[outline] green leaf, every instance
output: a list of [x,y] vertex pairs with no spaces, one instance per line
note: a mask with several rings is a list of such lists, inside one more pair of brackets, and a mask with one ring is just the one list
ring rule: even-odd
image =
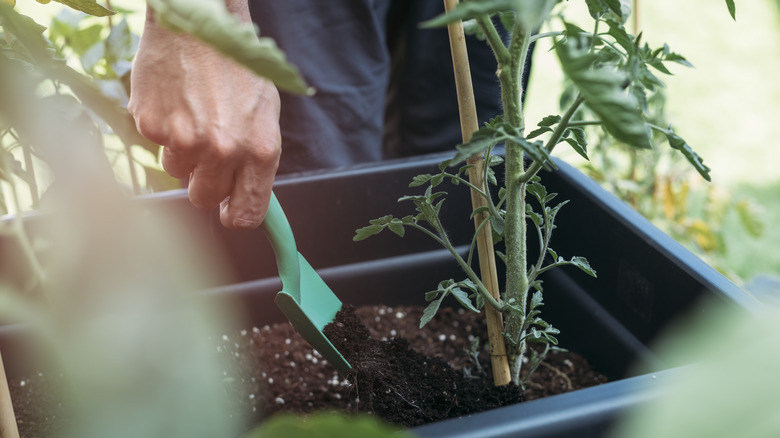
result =
[[635,95],[626,91],[625,87],[629,82],[629,76],[624,72],[607,67],[597,69],[592,67],[598,56],[588,52],[588,43],[580,38],[568,38],[565,43],[557,44],[557,53],[566,76],[575,84],[590,109],[599,116],[606,130],[618,140],[639,148],[651,149],[650,137],[641,111],[640,104]]
[[726,0],[726,4],[729,12],[732,18],[732,19],[736,21],[736,9],[734,0]]
[[534,130],[530,133],[528,134],[526,138],[528,139],[532,139],[547,132],[551,132],[554,130],[548,127],[542,127]]
[[421,317],[419,328],[422,329],[427,323],[431,321],[438,311],[440,307],[443,298],[447,295],[446,291],[442,293],[441,297],[429,303],[429,305],[425,308]]
[[566,140],[578,154],[584,158],[584,159],[589,160],[587,153],[587,140],[585,132],[582,128],[574,127],[576,128],[570,128],[569,131],[575,138],[567,138]]
[[533,161],[541,164],[547,171],[558,167],[551,161],[551,157],[549,152],[541,141],[536,141],[532,143],[523,138],[514,138],[514,143],[521,147],[524,151]]
[[631,12],[631,0],[586,0],[589,12],[592,18],[597,19],[610,12],[622,22],[625,22],[628,18]]
[[479,25],[475,20],[471,20],[465,20],[463,23],[463,28],[465,35],[475,36],[478,40],[483,41],[487,38]]
[[426,28],[443,27],[451,23],[463,20],[470,20],[481,16],[490,15],[504,11],[513,10],[516,6],[518,2],[515,0],[484,0],[482,1],[475,1],[461,2],[452,11],[440,15],[422,23],[419,27]]
[[472,311],[476,313],[480,312],[472,303],[468,293],[459,288],[455,288],[451,290],[452,294],[461,305],[467,309]]
[[622,22],[625,22],[629,17],[631,13],[631,0],[604,0],[608,6],[611,12],[615,14]]
[[608,34],[613,37],[618,44],[630,55],[635,53],[635,46],[632,37],[628,34],[623,25],[619,21],[615,20],[607,20],[609,27]]
[[421,24],[422,28],[442,27],[461,20],[469,20],[484,16],[491,16],[498,13],[504,26],[510,25],[514,26],[515,21],[519,20],[528,29],[537,29],[547,18],[552,8],[558,0],[473,0],[459,3],[453,11],[435,17]]
[[384,226],[378,225],[370,225],[356,230],[356,234],[353,238],[353,241],[360,241],[365,239],[373,235],[380,233],[384,228]]
[[538,123],[539,128],[540,127],[549,127],[556,124],[560,122],[562,118],[560,115],[549,115],[545,117]]
[[412,438],[411,434],[395,427],[391,427],[368,415],[346,415],[333,412],[323,412],[304,416],[289,414],[275,415],[258,427],[246,434],[241,438],[267,438],[290,437],[325,438],[348,437],[397,438]]
[[683,155],[705,180],[711,181],[711,178],[709,174],[710,168],[704,164],[700,156],[688,145],[686,141],[673,132],[670,127],[666,135],[668,141],[671,147],[681,152]]
[[543,305],[543,297],[542,293],[537,291],[532,296],[530,305],[530,309],[535,309]]
[[113,26],[105,42],[107,52],[106,54],[108,62],[112,65],[120,61],[132,61],[138,48],[139,40],[138,36],[132,33],[125,18],[124,18]]
[[444,174],[438,174],[434,176],[433,176],[430,181],[432,187],[435,187],[441,184],[445,176]]
[[293,93],[308,95],[314,94],[314,89],[307,85],[296,67],[287,61],[286,56],[277,46],[273,39],[266,37],[258,37],[255,27],[250,23],[244,23],[227,11],[223,2],[216,0],[147,0],[148,5],[155,9],[157,22],[162,26],[176,32],[187,32],[243,65],[258,75],[269,79],[280,89]]
[[542,215],[539,214],[535,212],[531,206],[532,205],[526,204],[526,216],[530,219],[532,220],[535,225],[535,226],[540,227],[542,223],[543,219]]
[[114,11],[107,9],[96,2],[96,0],[53,0],[71,8],[94,16],[101,17],[115,15]]
[[[371,225],[356,230],[356,234],[353,238],[353,241],[360,241],[365,239],[380,232],[385,228],[388,227],[398,235],[397,227],[394,231],[394,227],[400,226],[402,230],[403,230],[403,220],[396,219],[391,215],[387,215],[380,218],[373,219],[369,221]],[[403,231],[401,232],[400,236],[403,236]]]
[[583,257],[575,256],[568,262],[577,267],[589,275],[593,277],[597,276],[595,270],[590,267],[588,260]]
[[432,177],[432,175],[428,174],[422,174],[420,175],[416,175],[413,179],[411,183],[409,185],[410,188],[420,186],[428,182]]
[[486,149],[493,146],[497,143],[496,134],[496,130],[491,127],[484,127],[473,133],[471,138],[467,143],[463,143],[456,146],[457,150],[456,154],[450,161],[450,165],[458,164],[475,155],[480,154]]
[[104,26],[100,24],[94,24],[94,25],[81,29],[76,30],[68,35],[63,35],[67,40],[68,45],[76,54],[81,55],[87,50],[96,44],[100,44],[103,42],[102,33]]
[[403,225],[399,220],[396,220],[388,224],[387,228],[394,233],[401,237],[404,237],[405,231],[405,229]]
[[540,204],[544,205],[547,194],[547,190],[542,184],[534,182],[535,183],[528,184],[526,190],[534,196],[538,200]]
[[604,0],[586,0],[587,8],[588,6],[589,13],[593,19],[598,19],[604,14],[608,12],[608,8]]

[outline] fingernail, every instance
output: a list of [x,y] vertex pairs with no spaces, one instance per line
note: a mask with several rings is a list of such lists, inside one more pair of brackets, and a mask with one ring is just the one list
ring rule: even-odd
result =
[[233,228],[240,229],[253,229],[259,226],[261,222],[254,220],[249,220],[242,218],[235,218],[232,223]]

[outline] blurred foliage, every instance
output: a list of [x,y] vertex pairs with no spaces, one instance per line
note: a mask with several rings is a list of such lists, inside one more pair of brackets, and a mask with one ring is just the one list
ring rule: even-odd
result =
[[379,438],[410,438],[414,436],[405,431],[385,425],[375,418],[364,416],[349,416],[333,413],[318,413],[304,418],[295,415],[283,414],[273,417],[263,425],[243,437],[246,438],[270,438],[293,437],[322,438],[362,438],[366,437]]
[[618,427],[612,437],[648,438],[653,437],[678,438],[725,438],[738,437],[767,438],[780,436],[780,398],[776,397],[780,389],[780,382],[777,378],[777,371],[780,367],[780,307],[768,306],[755,312],[739,311],[731,307],[725,308],[718,307],[696,315],[672,328],[662,342],[658,350],[662,358],[673,363],[692,363],[659,380],[657,389],[661,396],[636,408]]
[[[0,61],[24,70],[30,79],[36,81],[37,95],[62,102],[70,101],[66,113],[84,118],[84,127],[96,136],[119,180],[132,187],[134,193],[172,189],[180,184],[166,175],[159,164],[157,157],[159,146],[151,143],[137,133],[134,122],[126,109],[131,63],[138,45],[139,37],[130,31],[123,12],[110,19],[93,17],[66,8],[52,20],[48,29],[29,18],[19,14],[10,6],[0,3]],[[0,121],[0,143],[6,163],[1,177],[6,196],[0,198],[0,213],[16,212],[37,208],[39,200],[51,182],[50,171],[41,156],[40,146],[19,135],[17,122],[6,117]],[[7,193],[14,193],[16,205],[9,204]],[[94,2],[82,2],[87,9]]]
[[[596,141],[588,145],[590,161],[582,165],[585,172],[691,251],[703,258],[706,262],[736,282],[744,281],[728,263],[729,240],[733,242],[734,234],[754,238],[760,237],[764,232],[761,206],[752,198],[737,195],[725,188],[703,180],[690,167],[680,154],[659,144],[669,140],[657,131],[652,138],[654,149],[640,153],[635,149],[614,141],[598,127],[588,127],[592,131],[596,131]],[[665,89],[659,87],[647,98],[647,111],[651,123],[658,126],[666,126],[665,107],[666,100]]]

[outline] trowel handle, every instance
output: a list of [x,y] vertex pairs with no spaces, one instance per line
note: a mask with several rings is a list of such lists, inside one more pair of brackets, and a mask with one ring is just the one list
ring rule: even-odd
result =
[[279,275],[284,287],[285,291],[291,294],[296,301],[300,303],[300,271],[297,247],[295,241],[291,228],[282,208],[273,192],[272,191],[267,213],[261,227],[269,240],[275,255]]

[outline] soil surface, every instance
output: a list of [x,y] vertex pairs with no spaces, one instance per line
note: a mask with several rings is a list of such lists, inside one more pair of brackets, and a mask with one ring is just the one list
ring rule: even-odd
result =
[[[478,314],[445,308],[420,331],[418,327],[423,308],[417,307],[365,306],[353,310],[347,307],[328,328],[328,336],[354,368],[349,375],[341,375],[297,334],[288,322],[237,331],[215,340],[219,352],[239,360],[239,373],[225,385],[235,395],[231,408],[249,418],[248,428],[277,412],[305,413],[322,410],[338,410],[344,412],[373,412],[389,423],[412,426],[481,411],[522,400],[530,400],[604,383],[608,379],[589,366],[584,358],[574,352],[551,352],[529,381],[523,393],[512,387],[494,388],[491,382],[488,345],[473,346],[473,339],[486,339],[484,323]],[[49,389],[53,376],[34,374],[24,379],[9,382],[21,438],[42,438],[52,436],[62,419],[60,402],[52,399]]]

